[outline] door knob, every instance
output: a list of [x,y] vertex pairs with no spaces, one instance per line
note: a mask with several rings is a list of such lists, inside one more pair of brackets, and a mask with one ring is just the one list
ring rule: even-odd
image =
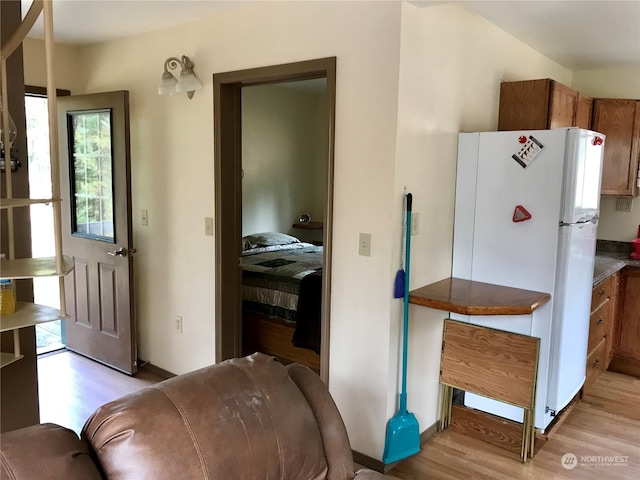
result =
[[111,252],[107,252],[108,255],[113,256],[119,256],[126,257],[127,255],[127,250],[123,247],[121,247],[116,250]]

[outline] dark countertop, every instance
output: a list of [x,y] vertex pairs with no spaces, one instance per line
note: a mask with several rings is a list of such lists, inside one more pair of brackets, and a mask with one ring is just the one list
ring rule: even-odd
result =
[[632,249],[630,242],[619,242],[598,240],[597,243],[595,264],[594,273],[594,286],[612,275],[618,271],[626,267],[640,268],[640,260],[635,260],[628,258]]

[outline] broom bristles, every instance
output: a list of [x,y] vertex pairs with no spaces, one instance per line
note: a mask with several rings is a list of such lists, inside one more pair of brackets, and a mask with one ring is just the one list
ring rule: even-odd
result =
[[395,278],[394,285],[394,298],[404,298],[405,288],[405,274],[404,270],[400,269],[397,273]]

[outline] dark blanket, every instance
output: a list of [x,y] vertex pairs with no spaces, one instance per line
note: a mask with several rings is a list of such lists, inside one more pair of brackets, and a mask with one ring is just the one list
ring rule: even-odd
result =
[[305,276],[301,281],[299,289],[298,305],[296,316],[296,326],[292,341],[294,346],[298,347],[311,349],[320,355],[321,325],[322,283],[322,268],[315,272]]

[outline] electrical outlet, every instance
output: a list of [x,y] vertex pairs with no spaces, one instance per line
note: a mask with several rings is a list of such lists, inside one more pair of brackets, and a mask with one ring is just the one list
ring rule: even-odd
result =
[[415,212],[416,213],[412,213],[412,218],[411,235],[417,235],[419,232],[419,213]]
[[182,316],[176,315],[175,320],[175,326],[176,332],[181,334],[183,331],[183,320]]
[[359,238],[359,255],[366,256],[370,256],[371,234],[365,233],[360,233]]
[[620,197],[622,198],[617,198],[616,205],[616,211],[627,212],[631,212],[632,208],[633,198],[626,198]]
[[146,209],[142,209],[141,212],[141,222],[142,226],[148,226],[148,210]]

